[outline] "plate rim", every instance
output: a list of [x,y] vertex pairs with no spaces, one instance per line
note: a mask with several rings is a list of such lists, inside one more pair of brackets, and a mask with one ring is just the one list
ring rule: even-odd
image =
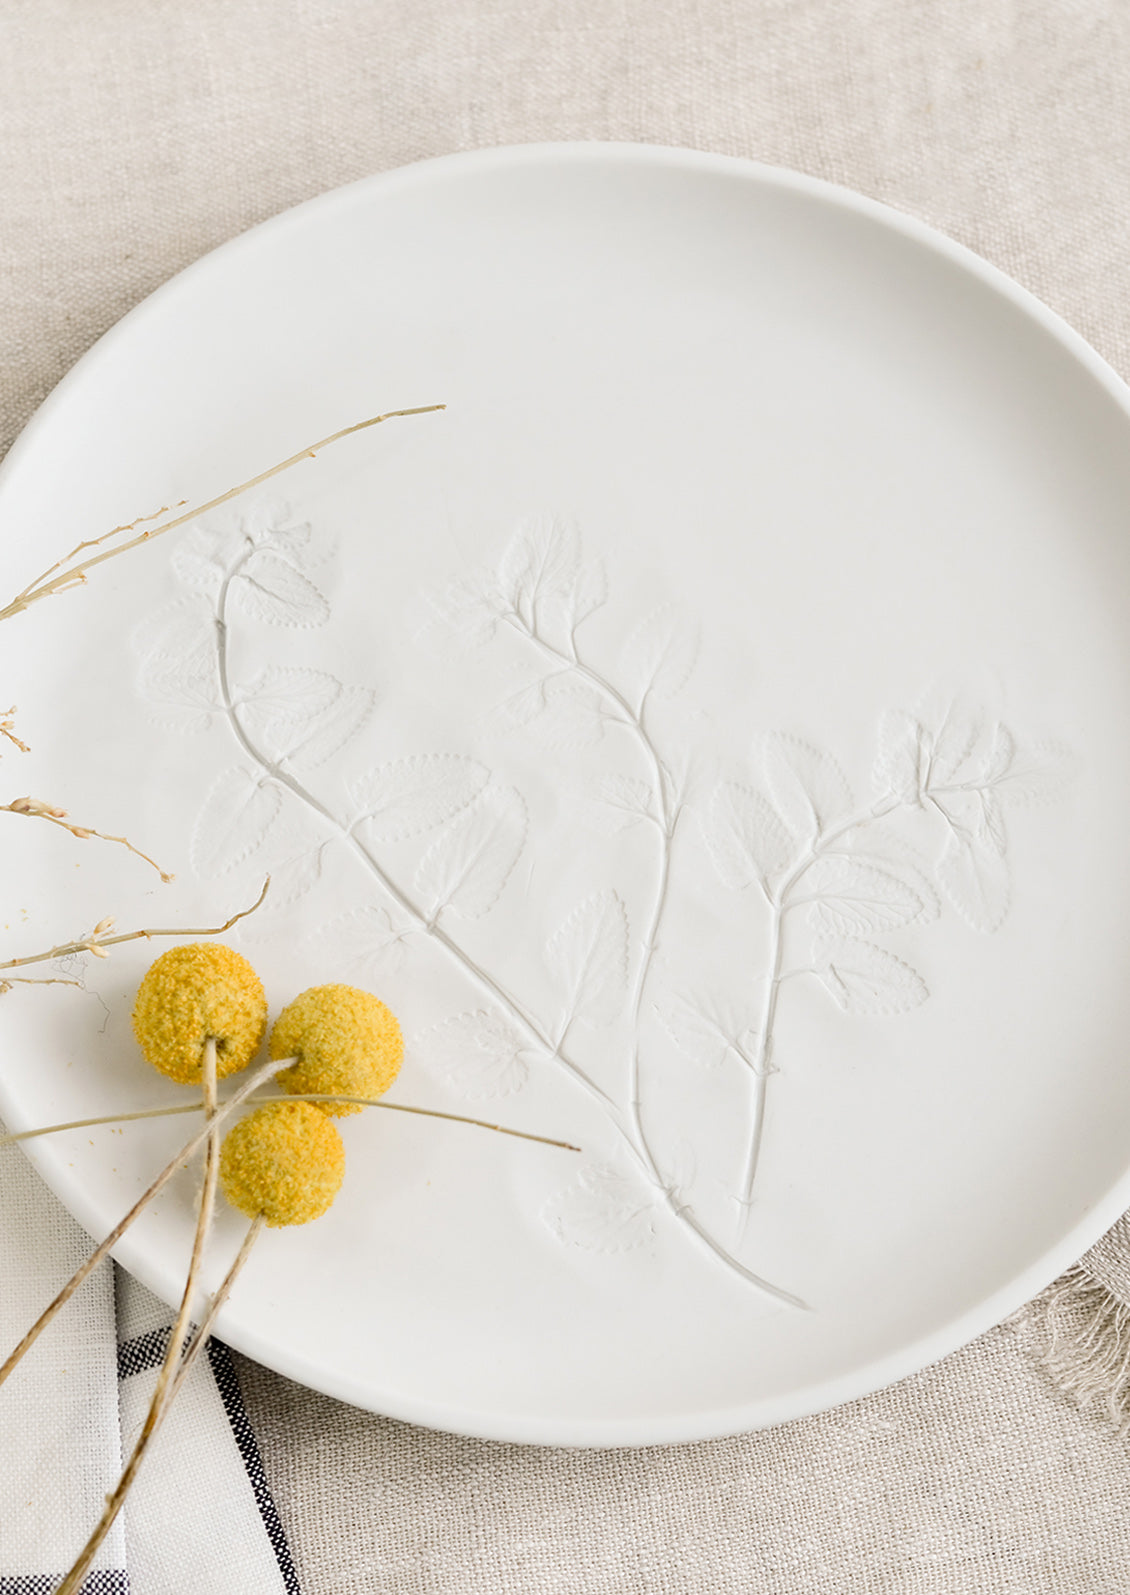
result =
[[[787,191],[856,215],[912,241],[972,277],[1014,307],[1081,366],[1130,421],[1130,387],[1084,337],[1027,288],[969,248],[911,214],[823,178],[741,157],[676,146],[629,142],[567,141],[499,145],[426,158],[354,180],[294,205],[213,248],[158,286],[96,340],[40,404],[0,463],[0,493],[69,394],[119,337],[124,339],[148,315],[161,312],[180,293],[269,235],[279,237],[322,213],[462,173],[472,174],[551,164],[650,166],[740,179],[757,187]],[[755,1401],[676,1416],[544,1421],[511,1414],[501,1420],[486,1411],[380,1393],[299,1353],[280,1354],[278,1346],[238,1327],[238,1304],[220,1313],[215,1332],[248,1357],[303,1385],[367,1411],[446,1432],[508,1443],[597,1448],[678,1444],[731,1436],[814,1415],[884,1389],[969,1344],[1033,1298],[1095,1243],[1130,1206],[1130,1148],[1124,1173],[1050,1248],[964,1312],[922,1336],[820,1383]],[[94,1202],[58,1196],[49,1146],[39,1142],[22,1149],[57,1198],[90,1234],[106,1233]],[[130,1234],[112,1254],[151,1290],[154,1278]],[[0,1109],[19,1127],[4,1075],[0,1070]]]

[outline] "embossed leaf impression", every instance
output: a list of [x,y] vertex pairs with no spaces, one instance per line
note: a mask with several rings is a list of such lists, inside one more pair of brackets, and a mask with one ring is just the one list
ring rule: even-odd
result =
[[158,720],[186,733],[206,729],[213,715],[220,707],[220,688],[216,662],[214,622],[211,613],[198,602],[182,601],[163,607],[136,627],[132,642],[138,658],[138,685],[143,694],[159,707]]
[[697,994],[672,994],[654,1004],[654,1010],[673,1041],[683,1054],[697,1064],[712,1070],[731,1058],[749,1063],[749,1054],[756,1041],[756,1034],[747,1016],[738,1012],[717,995]]
[[762,762],[769,794],[784,825],[794,838],[809,845],[835,823],[851,813],[853,800],[851,788],[835,759],[828,753],[798,738],[780,732],[765,738],[762,748]]
[[529,728],[545,746],[563,751],[576,751],[593,745],[603,738],[608,714],[606,703],[597,690],[586,682],[573,679],[564,671],[530,683],[505,699],[498,707],[497,716],[507,728]]
[[629,928],[625,905],[615,891],[603,891],[587,899],[574,909],[547,943],[547,959],[561,978],[566,992],[566,1017],[569,1022],[580,1017],[597,1026],[613,1023],[621,1014],[628,983]]
[[621,829],[645,819],[656,820],[654,788],[650,782],[626,775],[611,775],[599,778],[594,794],[595,800],[612,811],[614,828]]
[[664,698],[674,697],[685,686],[694,669],[699,651],[699,631],[681,618],[672,605],[662,605],[641,621],[629,635],[623,649],[623,671],[629,688],[640,700],[651,694]]
[[848,854],[832,854],[816,859],[804,874],[804,893],[813,900],[809,919],[817,931],[826,935],[862,936],[936,918],[939,911],[937,896],[919,872],[902,863]]
[[715,789],[702,820],[703,835],[720,878],[729,888],[742,889],[768,879],[788,867],[795,855],[796,847],[781,816],[771,802],[758,790],[738,782],[724,782]]
[[527,811],[521,795],[513,788],[487,787],[475,803],[451,820],[421,859],[415,877],[416,891],[428,905],[432,922],[446,909],[471,919],[483,917],[495,904],[523,849],[527,827]]
[[575,593],[580,567],[580,541],[576,528],[556,518],[541,518],[519,526],[503,553],[497,571],[500,593],[507,606],[529,623],[536,625],[540,607],[548,598],[562,605]]
[[195,824],[190,845],[190,859],[198,876],[209,878],[221,875],[237,867],[261,846],[277,820],[282,804],[282,794],[273,782],[240,766],[233,766],[224,771],[214,782]]
[[607,1165],[587,1165],[572,1184],[549,1199],[542,1208],[543,1221],[561,1241],[598,1253],[620,1253],[649,1243],[654,1233],[655,1194],[639,1180]]
[[482,792],[491,774],[486,766],[467,756],[442,753],[411,756],[388,761],[349,781],[349,793],[374,840],[399,841],[437,828],[470,806]]
[[857,1015],[892,1015],[909,1011],[924,1002],[930,994],[924,980],[912,967],[887,950],[863,941],[849,940],[821,949],[816,970],[834,998],[846,1012]]
[[329,673],[309,669],[273,666],[265,669],[241,690],[238,705],[240,721],[276,762],[301,772],[318,767],[353,739],[363,726],[374,706],[375,694],[367,688],[344,686]]
[[417,1038],[415,1049],[422,1063],[466,1100],[509,1096],[519,1091],[527,1081],[528,1064],[523,1037],[502,1012],[479,1010],[461,1014],[431,1028]]
[[412,934],[410,925],[397,922],[386,907],[366,905],[337,916],[313,933],[331,963],[377,978],[394,974],[400,969],[407,954],[408,937]]
[[327,599],[306,575],[280,553],[267,546],[254,550],[242,563],[231,583],[231,601],[248,617],[273,625],[306,628],[322,625],[329,618],[330,610]]

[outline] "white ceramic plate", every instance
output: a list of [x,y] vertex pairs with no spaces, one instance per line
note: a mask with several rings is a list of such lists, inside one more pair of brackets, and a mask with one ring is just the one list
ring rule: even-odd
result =
[[[128,835],[178,875],[168,887],[121,850],[8,819],[4,942],[13,954],[66,939],[113,911],[122,926],[216,923],[276,876],[270,905],[230,937],[260,968],[275,1012],[303,986],[338,979],[372,987],[402,1016],[410,1050],[394,1096],[579,1141],[583,1156],[377,1111],[344,1123],[349,1178],[331,1215],[307,1229],[266,1235],[221,1322],[226,1339],[279,1371],[352,1402],[417,1422],[508,1440],[611,1445],[691,1439],[790,1418],[874,1389],[959,1345],[1029,1297],[1130,1205],[1129,914],[1130,428],[1124,387],[1076,336],[999,273],[909,219],[808,179],[685,151],[582,146],[494,151],[431,162],[329,194],[220,249],[128,316],[63,382],[12,453],[2,479],[6,590],[82,538],[181,498],[198,503],[321,436],[379,410],[444,401],[448,409],[351,438],[197,529],[153,544],[0,628],[4,685],[33,754],[5,754],[6,786],[54,799],[87,824]],[[156,948],[135,943],[84,969],[88,991],[15,989],[1,1003],[0,1110],[13,1127],[184,1097],[142,1066],[128,1028],[132,991]],[[35,1165],[88,1229],[103,1233],[186,1132],[180,1119],[34,1142]],[[164,1298],[177,1294],[190,1235],[194,1181],[187,1175],[119,1248],[121,1261]],[[243,1224],[227,1214],[209,1275],[218,1278]],[[217,676],[215,614],[223,609],[228,703]],[[751,1206],[738,1199],[756,1152]],[[742,1271],[807,1304],[789,1306]]]

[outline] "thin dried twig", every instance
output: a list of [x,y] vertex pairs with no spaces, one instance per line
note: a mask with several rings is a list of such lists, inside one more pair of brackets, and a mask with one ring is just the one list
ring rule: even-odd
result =
[[157,511],[116,527],[96,538],[81,541],[69,553],[58,560],[39,576],[33,579],[18,597],[23,598],[64,566],[69,564],[87,549],[99,547],[121,533],[132,531],[149,521],[156,521],[163,515],[170,513],[172,509],[184,507],[188,500],[181,500],[174,506],[163,506]]
[[226,1117],[236,1109],[267,1076],[288,1062],[297,1062],[293,1060],[269,1061],[253,1072],[238,1091],[220,1107],[164,1168],[130,1210],[79,1268],[41,1315],[0,1368],[1,1386],[39,1336],[92,1271],[105,1257],[147,1205],[164,1187]]
[[16,713],[16,706],[14,705],[0,715],[0,735],[10,742],[21,752],[31,752],[29,747],[14,731],[14,717]]
[[151,928],[113,935],[106,934],[113,925],[113,917],[108,917],[98,923],[89,937],[82,940],[60,945],[36,955],[30,955],[0,963],[0,972],[79,953],[89,953],[102,958],[108,957],[107,948],[134,940],[168,937],[212,936],[222,934],[239,921],[255,912],[265,899],[271,882],[268,876],[256,901],[248,908],[233,915],[223,925],[204,928]]
[[9,977],[0,980],[0,995],[6,994],[14,984],[61,984],[78,988],[82,987],[81,981],[56,977]]
[[121,845],[155,869],[163,882],[170,883],[175,877],[164,870],[152,859],[123,836],[113,836],[76,823],[68,816],[66,810],[27,795],[1,807],[0,811],[41,819],[65,829],[76,839],[85,840],[93,838]]
[[[339,1102],[440,1119],[476,1127],[578,1153],[582,1149],[570,1143],[461,1115],[378,1099],[322,1094],[277,1095],[245,1098],[246,1106],[256,1106],[279,1102],[312,1101],[331,1103]],[[55,1133],[190,1113],[201,1112],[201,1104],[191,1103],[80,1119],[7,1134],[0,1137],[0,1149],[28,1140]]]
[[305,448],[276,465],[201,505],[159,526],[148,528],[137,536],[93,556],[77,565],[69,565],[69,560],[86,547],[102,542],[103,538],[83,544],[30,584],[0,611],[0,623],[52,594],[85,583],[87,572],[105,561],[150,541],[167,532],[195,520],[306,459],[314,458],[318,451],[337,441],[391,419],[435,412],[447,408],[443,403],[387,412],[339,430]]
[[227,1298],[263,1227],[264,1219],[261,1213],[251,1224],[234,1261],[210,1303],[204,1318],[189,1342],[167,1395],[160,1403],[156,1391],[144,1426],[115,1490],[106,1497],[106,1505],[97,1525],[63,1582],[56,1591],[56,1595],[75,1595],[93,1559],[122,1506],[145,1454],[193,1364],[210,1335],[212,1324]]

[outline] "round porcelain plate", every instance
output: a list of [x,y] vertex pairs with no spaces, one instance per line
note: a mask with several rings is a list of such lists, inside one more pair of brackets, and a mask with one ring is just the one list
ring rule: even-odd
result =
[[[447,405],[352,437],[188,529],[132,553],[0,628],[4,684],[32,753],[4,755],[5,780],[137,844],[177,876],[169,886],[126,850],[9,817],[4,898],[9,955],[63,942],[112,912],[121,927],[216,925],[274,879],[265,906],[229,934],[264,977],[273,1013],[305,986],[340,980],[378,992],[402,1018],[408,1053],[392,1097],[575,1142],[581,1153],[379,1110],[342,1122],[349,1174],[332,1213],[306,1229],[266,1233],[220,1322],[227,1340],[287,1375],[357,1404],[425,1424],[519,1442],[621,1444],[692,1439],[791,1418],[875,1388],[956,1347],[1034,1293],[1130,1204],[1128,697],[1130,693],[1130,431],[1125,389],[1079,339],[992,269],[908,219],[813,181],[713,156],[621,146],[498,150],[432,162],[345,188],[254,231],[191,268],[126,319],[62,383],[8,460],[0,492],[11,592],[81,538],[183,499],[196,505],[324,435],[384,409]],[[157,946],[134,942],[61,971],[87,989],[16,987],[1,1002],[0,1109],[13,1128],[186,1098],[143,1066],[130,1032],[131,994]],[[49,1184],[89,1230],[103,1233],[186,1135],[183,1117],[45,1138],[28,1149]],[[168,1300],[184,1274],[195,1189],[187,1173],[120,1245],[120,1261]],[[245,1222],[225,1212],[208,1271],[217,1280]]]

